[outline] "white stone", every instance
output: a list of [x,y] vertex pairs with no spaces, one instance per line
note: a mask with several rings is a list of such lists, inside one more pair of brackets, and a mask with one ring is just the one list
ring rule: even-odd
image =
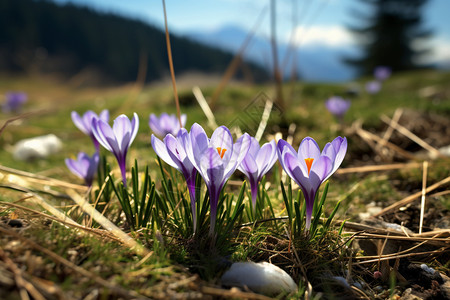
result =
[[62,147],[62,143],[59,138],[52,134],[31,138],[22,140],[17,142],[13,149],[13,155],[15,159],[24,161],[28,161],[33,159],[44,158],[59,151]]
[[256,263],[252,262],[238,262],[232,264],[231,268],[223,274],[221,281],[224,286],[233,287],[231,286],[242,287],[247,287],[254,292],[271,296],[279,295],[281,293],[289,293],[297,291],[298,287],[292,278],[282,269],[272,264],[265,262]]

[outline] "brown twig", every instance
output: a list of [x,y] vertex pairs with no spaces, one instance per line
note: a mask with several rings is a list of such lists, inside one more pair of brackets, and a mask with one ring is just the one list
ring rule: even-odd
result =
[[426,187],[427,175],[428,167],[428,163],[429,162],[425,161],[423,163],[423,176],[422,185],[421,204],[420,214],[419,229],[419,234],[423,233],[422,232],[423,223],[425,204]]
[[242,61],[242,57],[244,53],[255,33],[261,24],[267,11],[267,7],[264,7],[260,13],[253,27],[247,35],[244,41],[240,47],[236,55],[235,55],[224,73],[218,86],[214,91],[211,97],[210,106],[214,111],[216,103],[219,96],[222,92],[225,87],[234,74],[237,68]]
[[[376,135],[370,132],[363,129],[361,125],[356,122],[353,124],[353,128],[354,128],[356,133],[372,147],[375,152],[377,151],[376,147],[372,142],[371,144],[372,141],[377,142],[381,142],[383,139]],[[413,154],[387,141],[384,141],[386,147],[390,148],[390,149],[404,157],[410,159],[415,160],[416,158]]]
[[38,215],[47,219],[55,221],[65,226],[67,226],[75,228],[80,229],[89,233],[97,235],[103,238],[107,238],[113,240],[117,242],[121,242],[121,240],[104,230],[86,227],[77,223],[67,222],[58,218],[44,213],[30,208],[13,203],[8,202],[0,201],[0,205],[3,205],[17,208],[21,210],[25,211]]
[[181,115],[179,101],[176,84],[175,74],[173,64],[172,53],[171,48],[170,37],[168,27],[167,16],[166,9],[165,0],[162,0],[164,15],[165,33],[167,49],[169,64],[170,69],[173,88],[174,92],[174,96],[176,105],[177,114],[180,126],[180,128],[183,127],[181,120]]
[[401,163],[393,164],[377,165],[373,165],[357,167],[341,168],[336,171],[337,174],[361,173],[369,172],[382,171],[401,169],[417,168],[422,164],[420,163],[413,162],[411,163]]
[[398,131],[400,133],[407,137],[432,154],[434,156],[444,158],[442,157],[446,157],[438,151],[440,150],[438,150],[427,143],[422,139],[413,133],[405,127],[399,124],[385,115],[383,115],[380,117],[382,121],[388,124]]
[[30,300],[28,293],[34,298],[32,299],[41,300],[45,300],[44,296],[29,282],[22,276],[22,272],[20,268],[14,263],[14,261],[9,258],[5,251],[0,247],[0,255],[9,269],[11,270],[14,275],[15,281],[17,286],[19,290],[19,294],[22,300]]
[[[383,215],[388,212],[392,210],[405,205],[413,201],[422,195],[422,191],[413,194],[399,201],[397,201],[391,205],[385,208],[379,212],[373,215],[372,218],[374,218]],[[425,189],[425,193],[428,193],[450,182],[450,176],[430,186]]]

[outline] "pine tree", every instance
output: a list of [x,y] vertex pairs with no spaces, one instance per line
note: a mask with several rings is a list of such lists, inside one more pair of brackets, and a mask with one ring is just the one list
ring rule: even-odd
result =
[[356,67],[361,74],[371,74],[377,65],[389,66],[394,71],[401,71],[414,69],[423,67],[420,62],[420,58],[429,50],[425,48],[419,48],[417,41],[423,41],[431,36],[431,31],[422,28],[422,9],[429,0],[361,0],[372,7],[372,14],[365,17],[365,24],[360,27],[353,27],[349,29],[357,36],[362,54],[359,58],[346,58],[344,61]]

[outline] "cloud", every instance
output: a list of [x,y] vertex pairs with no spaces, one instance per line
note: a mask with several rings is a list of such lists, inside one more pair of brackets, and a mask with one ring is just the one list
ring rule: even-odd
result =
[[433,52],[432,57],[432,61],[436,62],[445,63],[445,65],[450,66],[450,40],[446,39],[436,39],[433,46],[434,46],[432,52]]
[[341,26],[298,26],[294,31],[293,37],[290,42],[300,46],[312,46],[310,45],[318,46],[339,47],[353,45],[355,44],[354,39],[352,35],[348,30]]

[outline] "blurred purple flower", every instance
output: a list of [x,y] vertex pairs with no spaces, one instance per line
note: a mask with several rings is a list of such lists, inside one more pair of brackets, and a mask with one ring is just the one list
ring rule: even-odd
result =
[[189,134],[189,138],[186,144],[186,148],[189,159],[205,181],[208,189],[210,200],[210,230],[209,235],[213,237],[217,213],[217,207],[220,194],[225,183],[241,163],[249,150],[250,144],[250,136],[246,133],[243,135],[234,143],[229,129],[224,126],[220,126],[215,130],[210,139],[207,136],[203,128],[198,124],[194,123]]
[[86,185],[90,187],[92,185],[93,179],[97,171],[99,160],[99,155],[96,151],[91,158],[87,153],[81,152],[77,155],[77,159],[65,159],[65,163],[71,172],[84,180]]
[[333,96],[328,99],[325,103],[325,105],[328,111],[339,119],[342,119],[345,114],[350,107],[351,103],[349,100],[346,100],[338,96]]
[[186,144],[189,138],[189,135],[186,129],[182,128],[178,133],[177,137],[175,137],[170,133],[166,135],[163,141],[160,140],[152,134],[151,139],[151,143],[154,150],[159,157],[168,164],[182,173],[186,181],[188,188],[191,201],[191,208],[193,216],[194,232],[195,234],[197,222],[195,203],[196,203],[195,192],[195,184],[197,171],[187,156],[186,151]]
[[98,115],[90,110],[86,111],[82,117],[76,112],[72,110],[71,115],[72,120],[76,127],[80,129],[80,130],[91,138],[98,153],[99,151],[99,143],[95,137],[92,131],[92,119],[100,119],[108,124],[109,120],[109,111],[105,109]]
[[339,167],[343,160],[347,150],[347,142],[346,138],[338,137],[334,139],[331,143],[327,143],[321,153],[318,145],[315,140],[310,137],[304,138],[299,147],[298,154],[289,143],[281,139],[278,142],[278,155],[280,163],[285,171],[300,187],[305,198],[306,208],[306,229],[310,229],[313,206],[316,194],[321,184],[329,178]]
[[5,94],[5,101],[2,106],[3,113],[19,112],[21,109],[23,105],[27,100],[28,98],[26,93],[22,92],[9,92]]
[[122,114],[115,119],[112,129],[108,123],[101,119],[94,118],[92,121],[92,132],[99,143],[106,149],[114,154],[118,162],[121,172],[124,186],[126,187],[126,158],[129,147],[136,137],[139,127],[139,121],[138,116],[135,112],[131,123],[127,116]]
[[366,91],[370,94],[374,94],[378,93],[381,89],[381,82],[377,81],[371,81],[367,83],[365,87],[366,87]]
[[[152,130],[154,134],[160,137],[164,137],[169,133],[176,136],[180,129],[180,122],[175,114],[168,115],[167,113],[162,113],[159,118],[155,114],[150,114],[149,121],[149,125]],[[182,113],[181,117],[181,127],[184,127],[186,123],[186,115]]]
[[374,78],[375,76],[376,80],[383,81],[390,77],[391,73],[391,68],[390,68],[386,66],[379,66],[374,69]]
[[258,184],[261,180],[264,175],[272,168],[275,163],[277,159],[277,149],[276,144],[274,140],[268,143],[265,143],[261,148],[256,138],[250,136],[250,147],[248,152],[241,164],[238,166],[238,170],[245,174],[249,181],[251,190],[253,210],[254,214],[256,209],[256,204],[258,189]]

